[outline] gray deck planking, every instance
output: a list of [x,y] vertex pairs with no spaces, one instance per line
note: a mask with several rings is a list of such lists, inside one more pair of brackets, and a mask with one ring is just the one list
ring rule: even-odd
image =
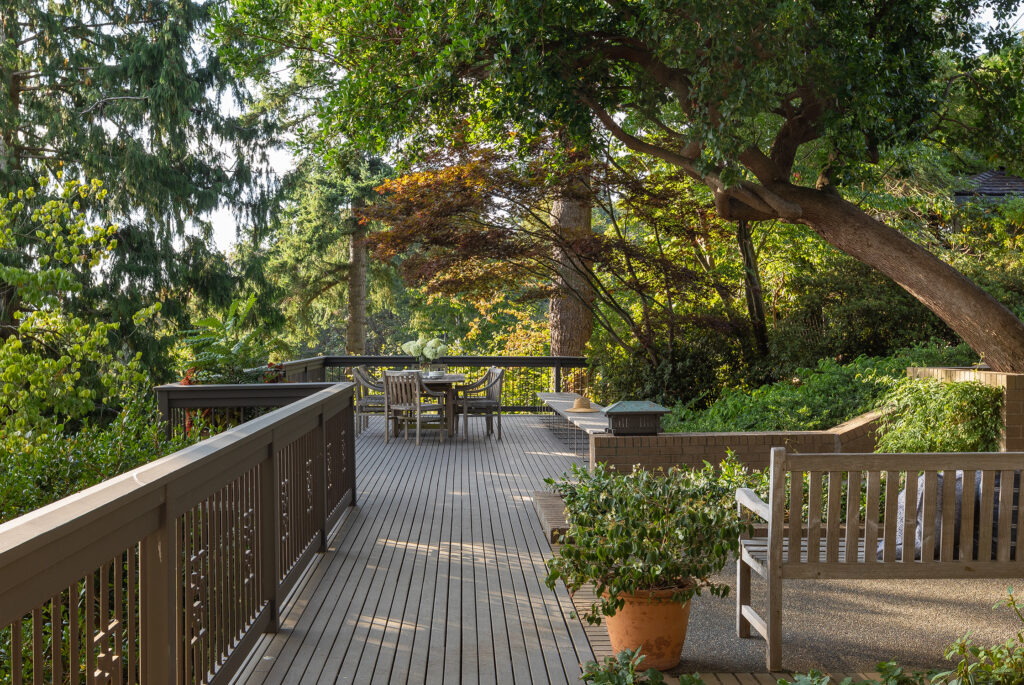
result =
[[324,555],[310,569],[283,610],[280,633],[264,636],[234,682],[241,684],[312,683],[460,683],[489,685],[509,681],[538,683],[578,683],[579,662],[594,658],[581,624],[570,616],[573,604],[561,584],[554,592],[544,585],[544,561],[551,553],[533,509],[532,492],[543,487],[543,478],[567,471],[575,458],[534,417],[505,417],[503,441],[484,438],[482,420],[470,423],[470,440],[450,439],[441,445],[435,432],[426,432],[421,445],[400,439],[385,444],[379,419],[357,439],[358,507],[347,513]]

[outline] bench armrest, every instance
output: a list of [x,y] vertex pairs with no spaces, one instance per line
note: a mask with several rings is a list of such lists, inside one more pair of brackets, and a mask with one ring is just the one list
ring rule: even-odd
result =
[[741,488],[736,491],[735,497],[738,504],[742,507],[747,509],[766,521],[770,521],[770,511],[769,506],[754,493],[754,491],[748,488]]

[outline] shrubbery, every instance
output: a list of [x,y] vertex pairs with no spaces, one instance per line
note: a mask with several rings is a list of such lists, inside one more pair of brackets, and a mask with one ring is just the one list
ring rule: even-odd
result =
[[153,397],[140,395],[125,404],[119,415],[107,425],[88,423],[79,431],[34,442],[30,452],[13,452],[8,445],[0,444],[0,471],[4,474],[0,481],[0,522],[14,518],[177,450],[197,440],[180,434],[169,440],[165,437]]
[[934,379],[914,379],[904,378],[893,383],[883,402],[886,413],[882,416],[877,434],[877,452],[977,452],[998,451],[1002,422],[1001,411],[1003,399],[1003,390],[974,382],[945,383]]
[[822,360],[815,369],[798,369],[793,379],[764,386],[751,391],[726,390],[718,400],[705,410],[694,410],[691,405],[678,405],[663,419],[666,431],[679,432],[768,431],[775,430],[824,430],[877,407],[891,389],[895,380],[904,376],[908,366],[965,366],[977,361],[976,354],[965,345],[955,347],[935,346],[910,348],[888,357],[860,357],[849,364],[841,365],[830,359]]
[[283,372],[279,364],[266,364],[269,349],[279,354],[287,352],[286,347],[280,339],[267,335],[254,321],[256,297],[251,295],[243,300],[233,300],[224,318],[209,315],[197,321],[178,347],[176,355],[183,370],[182,384],[242,383],[279,382],[283,380]]

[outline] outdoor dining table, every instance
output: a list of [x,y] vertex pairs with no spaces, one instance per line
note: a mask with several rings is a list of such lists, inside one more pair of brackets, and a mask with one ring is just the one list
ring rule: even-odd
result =
[[[456,412],[457,386],[466,382],[466,375],[461,373],[446,373],[440,376],[430,377],[424,374],[422,378],[424,385],[432,391],[445,393],[444,406],[445,425],[449,436],[454,435]],[[393,434],[397,437],[399,433],[398,421],[394,423]]]

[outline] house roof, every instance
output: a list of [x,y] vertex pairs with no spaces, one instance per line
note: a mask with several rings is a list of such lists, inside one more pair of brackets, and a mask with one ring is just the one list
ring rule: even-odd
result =
[[970,189],[958,190],[954,193],[956,200],[965,200],[972,197],[999,198],[1014,196],[1024,196],[1024,178],[1010,175],[1001,170],[989,170],[969,177],[974,187]]

